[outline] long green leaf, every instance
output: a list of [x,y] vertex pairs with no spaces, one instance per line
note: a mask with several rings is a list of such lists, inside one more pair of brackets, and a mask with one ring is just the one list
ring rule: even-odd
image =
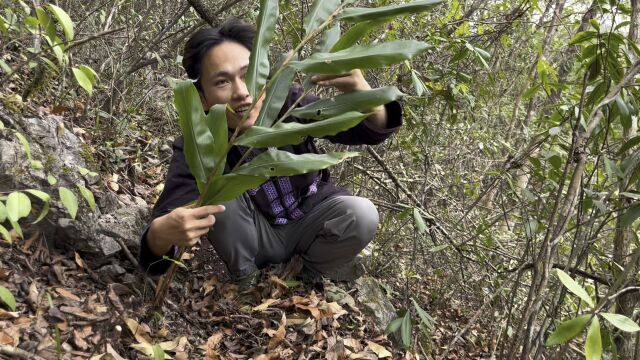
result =
[[260,154],[250,162],[242,165],[235,172],[235,174],[257,176],[290,176],[307,173],[313,171],[323,169],[336,164],[348,158],[360,155],[355,152],[351,152],[320,154],[306,154],[298,155],[279,150],[269,150]]
[[415,1],[403,4],[397,4],[375,8],[351,8],[345,9],[339,17],[340,20],[357,23],[359,22],[391,17],[418,13],[430,10],[444,1],[442,0],[424,0],[420,1]]
[[359,91],[340,95],[327,99],[320,100],[304,107],[298,108],[292,111],[291,115],[305,119],[324,119],[342,114],[351,111],[355,111],[366,112],[380,105],[383,105],[401,98],[404,94],[399,91],[395,86],[391,86],[365,91]]
[[258,94],[266,82],[269,71],[268,49],[270,44],[273,39],[279,11],[279,5],[278,0],[261,0],[260,12],[257,21],[257,31],[254,38],[250,58],[250,62],[246,77],[246,82],[249,93],[255,98]]
[[434,331],[435,329],[435,320],[418,304],[416,300],[412,298],[412,301],[417,312],[420,318],[422,323],[430,330],[428,331]]
[[286,67],[277,77],[271,81],[266,93],[263,105],[256,120],[255,125],[258,126],[271,127],[275,121],[288,95],[289,89],[296,71],[293,67]]
[[0,224],[4,222],[7,218],[7,211],[5,206],[0,200]]
[[[220,104],[212,106],[205,120],[206,124],[213,137],[213,163],[217,168],[219,173],[223,172],[226,161],[226,153],[228,142],[228,129],[226,115],[226,105]],[[215,174],[216,177],[219,174]]]
[[637,203],[628,208],[624,213],[621,218],[620,223],[622,227],[628,227],[632,225],[640,216],[640,203]]
[[192,174],[196,180],[198,188],[202,193],[208,177],[214,169],[215,161],[214,155],[216,150],[214,146],[214,138],[208,126],[206,121],[202,121],[204,114],[197,90],[191,81],[184,81],[176,84],[174,88],[174,103],[179,115],[179,120],[184,139],[184,152],[187,163]]
[[91,96],[92,94],[93,88],[93,84],[91,81],[84,72],[77,68],[73,67],[72,71],[76,80],[81,87]]
[[[21,227],[17,221],[9,220],[13,230],[14,230],[19,238],[24,239],[24,235]],[[8,241],[11,242],[11,241],[12,240]]]
[[16,309],[16,301],[14,297],[10,291],[6,288],[4,286],[0,286],[0,300],[8,306],[11,311],[15,311]]
[[28,160],[30,160],[32,159],[30,145],[27,139],[21,133],[17,132],[15,132],[16,137],[18,138],[22,145],[25,152],[27,156]]
[[341,3],[340,0],[315,0],[309,13],[304,20],[304,25],[305,33],[308,34],[310,33],[327,19],[329,15],[339,7]]
[[418,233],[425,233],[427,229],[427,227],[418,208],[414,208],[413,211],[414,222]]
[[429,48],[426,43],[413,40],[400,40],[398,41],[389,42],[368,46],[354,46],[347,49],[332,53],[317,53],[302,61],[291,61],[291,66],[308,73],[333,74],[341,74],[357,68],[362,69],[385,67],[394,64],[410,59]]
[[271,128],[254,126],[250,128],[241,136],[237,138],[237,144],[262,148],[275,146],[278,147],[293,144],[297,144],[303,141],[305,137],[310,136],[318,138],[335,134],[348,129],[360,123],[368,115],[357,112],[348,112],[341,115],[328,119],[307,124],[303,124],[294,122],[288,123],[280,123]]
[[96,211],[96,204],[94,196],[92,192],[84,186],[78,184],[77,186],[80,192],[83,197],[87,202],[91,210],[94,212]]
[[38,198],[44,202],[48,202],[51,200],[51,196],[48,194],[42,191],[34,189],[26,189],[28,190],[24,190],[24,191],[33,195]]
[[45,202],[41,211],[39,215],[35,221],[32,223],[34,224],[38,223],[43,220],[48,213],[50,209],[50,204],[49,202]]
[[12,239],[10,234],[9,232],[4,226],[0,225],[0,235],[10,244],[12,243]]
[[59,193],[60,199],[63,204],[66,208],[70,215],[73,220],[76,217],[78,208],[78,200],[74,193],[70,190],[64,187],[59,187]]
[[233,174],[225,174],[214,179],[208,191],[202,195],[202,205],[217,205],[234,199],[248,190],[258,187],[269,178],[265,176],[253,176]]
[[392,322],[388,324],[384,332],[385,335],[389,335],[389,334],[393,333],[399,329],[402,324],[403,318],[397,318],[392,321]]
[[611,313],[601,313],[602,316],[610,323],[617,328],[623,331],[628,332],[635,332],[640,331],[640,327],[634,321],[627,317],[623,315]]
[[625,142],[620,148],[616,154],[620,155],[624,153],[639,144],[640,144],[640,135],[632,138]]
[[600,360],[602,355],[602,341],[599,321],[596,315],[592,321],[588,331],[585,346],[585,350],[586,360]]
[[8,197],[6,203],[6,207],[7,213],[9,220],[16,222],[20,219],[28,216],[31,210],[31,203],[29,197],[24,194],[20,192],[12,192]]
[[581,286],[575,281],[567,274],[563,271],[559,269],[556,269],[556,273],[559,279],[565,286],[570,291],[579,297],[584,301],[591,307],[595,307],[593,301],[585,289]]
[[400,332],[401,330],[401,337],[403,345],[405,348],[409,348],[411,345],[411,341],[412,327],[410,314],[412,314],[408,311],[407,311],[404,316],[402,322]]
[[550,335],[545,344],[546,346],[550,346],[562,344],[573,338],[581,332],[587,324],[587,323],[592,316],[591,314],[584,314],[572,319],[562,322],[551,335]]
[[361,22],[353,26],[343,34],[333,46],[331,49],[331,52],[336,52],[350,47],[356,44],[359,40],[363,38],[374,29],[391,20],[390,18],[385,18],[376,20]]
[[337,42],[340,39],[341,33],[340,23],[336,23],[336,24],[324,32],[316,48],[316,52],[330,52],[332,48]]
[[55,5],[51,4],[46,5],[50,9],[62,27],[64,32],[66,41],[68,42],[74,39],[74,32],[73,23],[71,19],[67,13],[62,9]]
[[44,30],[46,35],[48,36],[50,40],[53,40],[55,36],[55,25],[52,20],[48,13],[41,7],[36,7],[36,15],[38,19],[40,24]]

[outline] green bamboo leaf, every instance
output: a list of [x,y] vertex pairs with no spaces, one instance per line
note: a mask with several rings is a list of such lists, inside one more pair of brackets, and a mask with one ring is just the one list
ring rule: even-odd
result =
[[174,103],[179,115],[179,120],[184,139],[184,152],[186,160],[190,170],[197,182],[198,189],[202,192],[209,176],[213,170],[215,165],[215,160],[214,155],[216,152],[214,145],[214,138],[208,126],[207,121],[202,121],[204,114],[198,92],[192,82],[188,81],[177,82],[174,88]]
[[5,221],[6,221],[8,215],[7,210],[4,204],[0,201],[0,223],[2,223]]
[[391,18],[385,18],[376,20],[361,22],[353,26],[343,34],[333,46],[331,49],[331,52],[335,52],[346,49],[356,44],[359,40],[363,38],[372,31],[380,26],[385,23],[391,20]]
[[72,219],[75,219],[77,213],[78,207],[78,201],[76,195],[70,190],[64,187],[59,187],[59,193],[60,199],[62,203],[65,207],[69,213]]
[[5,287],[4,286],[0,286],[0,300],[8,306],[11,311],[15,311],[16,309],[16,301],[14,297],[10,291]]
[[367,46],[353,46],[347,49],[332,53],[317,53],[302,61],[292,61],[290,66],[308,73],[333,74],[340,74],[345,73],[357,68],[361,69],[378,68],[387,66],[398,63],[412,58],[428,49],[429,45],[423,42],[412,40],[401,40],[397,41],[389,42]]
[[640,203],[637,203],[628,208],[622,216],[620,221],[621,221],[620,225],[623,227],[630,227],[640,216]]
[[569,42],[569,45],[574,45],[587,41],[596,37],[597,37],[598,33],[595,31],[585,31],[575,34]]
[[324,32],[316,48],[316,52],[330,52],[332,48],[337,42],[340,39],[341,33],[340,23],[335,23],[334,25]]
[[215,178],[207,190],[202,196],[202,205],[217,205],[234,199],[241,195],[248,190],[255,188],[263,184],[269,178],[265,176],[256,176],[240,175],[231,173],[233,174],[226,174]]
[[600,329],[600,324],[598,319],[596,315],[592,321],[588,331],[585,346],[585,350],[586,360],[600,360],[602,355],[602,341]]
[[311,33],[314,29],[321,25],[328,17],[332,13],[340,6],[341,2],[340,0],[314,0],[312,7],[309,13],[304,20],[304,28],[307,35]]
[[417,312],[420,318],[422,323],[430,330],[428,331],[434,331],[435,329],[435,320],[418,304],[416,300],[412,298],[412,301]]
[[632,123],[631,114],[629,109],[627,105],[621,96],[616,96],[615,101],[616,107],[620,115],[621,123],[624,129],[627,130],[631,127]]
[[52,20],[48,13],[41,7],[36,7],[36,15],[38,19],[40,24],[49,38],[51,40],[55,38],[55,25]]
[[91,80],[87,76],[84,72],[77,68],[73,67],[72,71],[76,80],[81,87],[91,96],[92,94],[93,88],[93,84]]
[[386,335],[393,333],[399,329],[402,324],[403,318],[397,318],[387,325],[387,326],[384,333]]
[[45,202],[41,211],[39,215],[35,221],[32,223],[34,224],[38,223],[44,219],[48,213],[50,209],[50,204],[49,202]]
[[403,4],[396,4],[374,8],[351,8],[345,9],[338,19],[356,23],[372,20],[419,13],[430,10],[444,1],[442,0],[423,0],[421,1],[415,1]]
[[67,13],[62,9],[55,5],[51,4],[45,5],[48,7],[57,19],[61,26],[62,26],[66,41],[68,42],[74,39],[74,32],[73,23],[71,19]]
[[359,155],[359,153],[351,152],[320,154],[310,154],[312,153],[298,155],[279,150],[268,150],[257,156],[251,162],[244,164],[237,169],[234,173],[241,175],[262,176],[290,176],[307,173],[313,171],[320,170],[336,164],[348,158]]
[[77,184],[77,186],[81,194],[87,202],[91,210],[94,212],[96,211],[96,204],[94,196],[92,192],[84,186],[79,184]]
[[368,114],[364,114],[357,112],[348,112],[336,117],[307,124],[303,124],[295,122],[285,123],[279,123],[270,128],[266,127],[254,126],[245,131],[243,135],[237,138],[237,144],[247,146],[251,146],[260,148],[273,147],[278,147],[293,144],[297,144],[301,142],[308,136],[319,138],[326,136],[333,135],[353,127],[366,118]]
[[413,214],[414,220],[416,227],[418,233],[422,233],[426,232],[427,228],[427,227],[420,213],[419,209],[415,208],[413,210]]
[[429,91],[419,75],[419,73],[414,70],[411,70],[412,82],[414,87],[416,91],[417,96],[421,96],[425,93],[429,93]]
[[38,198],[44,202],[49,202],[51,199],[50,195],[45,192],[39,190],[33,189],[26,189],[28,190],[24,190],[24,191],[33,195]]
[[13,230],[15,230],[15,231],[19,238],[24,239],[24,235],[21,227],[18,222],[11,220],[9,220]]
[[12,239],[10,234],[9,232],[4,226],[0,225],[0,235],[10,244],[12,243]]
[[250,58],[250,62],[246,77],[247,88],[252,97],[256,97],[266,82],[269,71],[269,66],[268,51],[270,44],[273,39],[277,20],[279,12],[279,7],[278,0],[261,0],[260,12],[257,21],[257,31],[254,38]]
[[404,316],[402,322],[400,332],[401,330],[401,336],[402,342],[405,348],[409,348],[411,345],[411,341],[412,327],[410,313],[411,312],[407,311]]
[[7,217],[12,221],[16,222],[20,219],[28,216],[31,210],[31,203],[29,197],[24,194],[20,192],[12,192],[8,197],[6,203]]
[[611,313],[601,313],[602,316],[611,324],[617,328],[623,331],[628,332],[636,332],[640,330],[640,326],[639,326],[631,319],[623,315]]
[[559,279],[565,286],[568,290],[576,295],[586,302],[590,307],[594,307],[593,301],[585,289],[581,286],[575,281],[567,274],[563,271],[559,269],[556,269],[556,273]]
[[15,132],[16,137],[18,138],[22,145],[25,152],[27,156],[28,160],[32,160],[31,153],[30,145],[27,139],[21,133],[17,132]]
[[320,100],[304,107],[298,108],[292,111],[291,115],[304,119],[324,119],[342,114],[351,111],[355,111],[366,112],[376,107],[399,99],[404,95],[395,86],[391,86],[365,91],[359,91],[340,95],[327,99]]
[[[213,164],[217,166],[219,172],[223,172],[226,161],[226,153],[228,142],[228,129],[226,115],[226,105],[218,104],[211,107],[207,116],[205,122],[213,138]],[[216,177],[219,174],[215,174]]]
[[254,125],[257,126],[271,127],[276,120],[279,113],[288,95],[289,89],[296,71],[293,67],[286,67],[276,78],[271,81],[269,86],[267,89],[263,105]]
[[639,135],[630,139],[623,144],[620,148],[617,153],[617,155],[619,155],[623,154],[629,150],[640,144],[640,135]]
[[90,67],[85,65],[81,65],[77,68],[82,72],[83,72],[93,85],[97,84],[98,77],[97,73]]
[[573,338],[581,332],[587,324],[587,323],[592,316],[591,314],[584,314],[572,319],[562,322],[551,335],[550,335],[545,344],[547,346],[552,346],[566,343],[568,341]]

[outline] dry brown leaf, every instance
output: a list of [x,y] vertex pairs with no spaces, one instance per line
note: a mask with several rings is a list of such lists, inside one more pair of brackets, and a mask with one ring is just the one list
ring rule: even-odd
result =
[[39,294],[36,281],[34,279],[31,284],[29,288],[28,295],[27,299],[29,303],[33,304],[34,308],[38,303]]
[[224,331],[218,331],[210,336],[206,343],[199,346],[199,348],[205,350],[205,360],[219,360],[220,356],[217,352],[218,347],[220,342],[225,335]]
[[303,324],[309,319],[308,316],[300,314],[291,314],[293,315],[288,315],[286,319],[286,325],[288,326],[292,326],[299,325]]
[[110,355],[116,360],[126,360],[120,356],[113,348],[110,344],[107,344],[106,347],[106,353]]
[[74,252],[75,256],[75,261],[78,266],[82,269],[86,268],[83,260],[77,252]]
[[127,318],[126,323],[131,332],[138,342],[151,344],[152,342],[150,335],[150,330],[149,332],[148,326],[144,326],[140,325],[137,321],[133,319]]
[[337,339],[332,336],[327,339],[327,350],[324,357],[328,360],[342,360],[346,359],[346,350],[342,339]]
[[274,299],[267,299],[261,304],[252,308],[253,311],[259,311],[261,312],[266,310],[273,304],[278,302],[280,300]]
[[207,295],[217,287],[215,286],[219,284],[219,280],[217,276],[214,276],[209,279],[203,284],[203,289],[205,290],[204,294],[205,296]]
[[19,318],[19,314],[16,312],[10,312],[6,311],[1,308],[0,309],[0,319],[17,319]]
[[63,288],[55,288],[55,292],[56,292],[61,296],[68,299],[79,302],[83,301],[79,298],[79,297],[67,290]]
[[61,312],[73,315],[82,318],[89,320],[96,320],[97,318],[95,315],[89,314],[83,311],[79,308],[77,307],[67,306],[63,306],[59,308]]
[[42,234],[38,231],[36,231],[33,235],[28,238],[22,248],[22,251],[26,253],[27,252],[28,252],[30,248],[36,240],[40,239],[41,235]]
[[256,357],[255,360],[271,360],[280,359],[281,357],[279,354],[275,353],[269,353],[267,354],[262,354]]
[[[14,345],[14,338],[9,334],[6,331],[2,330],[4,331],[0,331],[0,345]],[[16,340],[16,344],[17,346],[17,342]]]
[[313,317],[317,320],[320,320],[322,317],[320,310],[317,307],[304,305],[302,304],[296,304],[296,307],[300,309],[309,311]]
[[89,344],[85,341],[85,337],[81,335],[83,333],[76,330],[73,331],[74,337],[74,342],[77,347],[82,350],[86,350],[89,349]]
[[374,352],[379,358],[383,358],[392,357],[392,353],[391,353],[384,347],[380,345],[370,341],[367,342],[368,345],[367,348]]
[[279,327],[277,329],[269,342],[268,347],[269,351],[274,349],[283,342],[286,334],[285,326],[286,324],[286,316],[283,312]]

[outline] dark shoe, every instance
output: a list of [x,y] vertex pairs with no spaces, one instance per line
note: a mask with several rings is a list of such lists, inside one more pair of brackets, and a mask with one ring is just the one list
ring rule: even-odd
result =
[[301,273],[302,280],[307,283],[315,283],[322,282],[322,278],[326,278],[335,281],[353,281],[361,277],[365,273],[365,269],[359,256],[349,262],[325,273],[319,273],[305,266]]
[[255,289],[259,283],[261,276],[260,270],[255,270],[255,271],[243,277],[236,280],[236,282],[239,286],[238,291],[241,293]]

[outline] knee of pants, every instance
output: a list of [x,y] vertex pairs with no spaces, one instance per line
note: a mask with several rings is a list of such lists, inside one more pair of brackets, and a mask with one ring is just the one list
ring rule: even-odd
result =
[[354,227],[355,225],[355,235],[361,247],[362,248],[366,247],[373,239],[379,223],[379,214],[374,204],[369,199],[358,197],[353,197],[352,204],[350,204],[350,209],[353,213],[355,218]]

